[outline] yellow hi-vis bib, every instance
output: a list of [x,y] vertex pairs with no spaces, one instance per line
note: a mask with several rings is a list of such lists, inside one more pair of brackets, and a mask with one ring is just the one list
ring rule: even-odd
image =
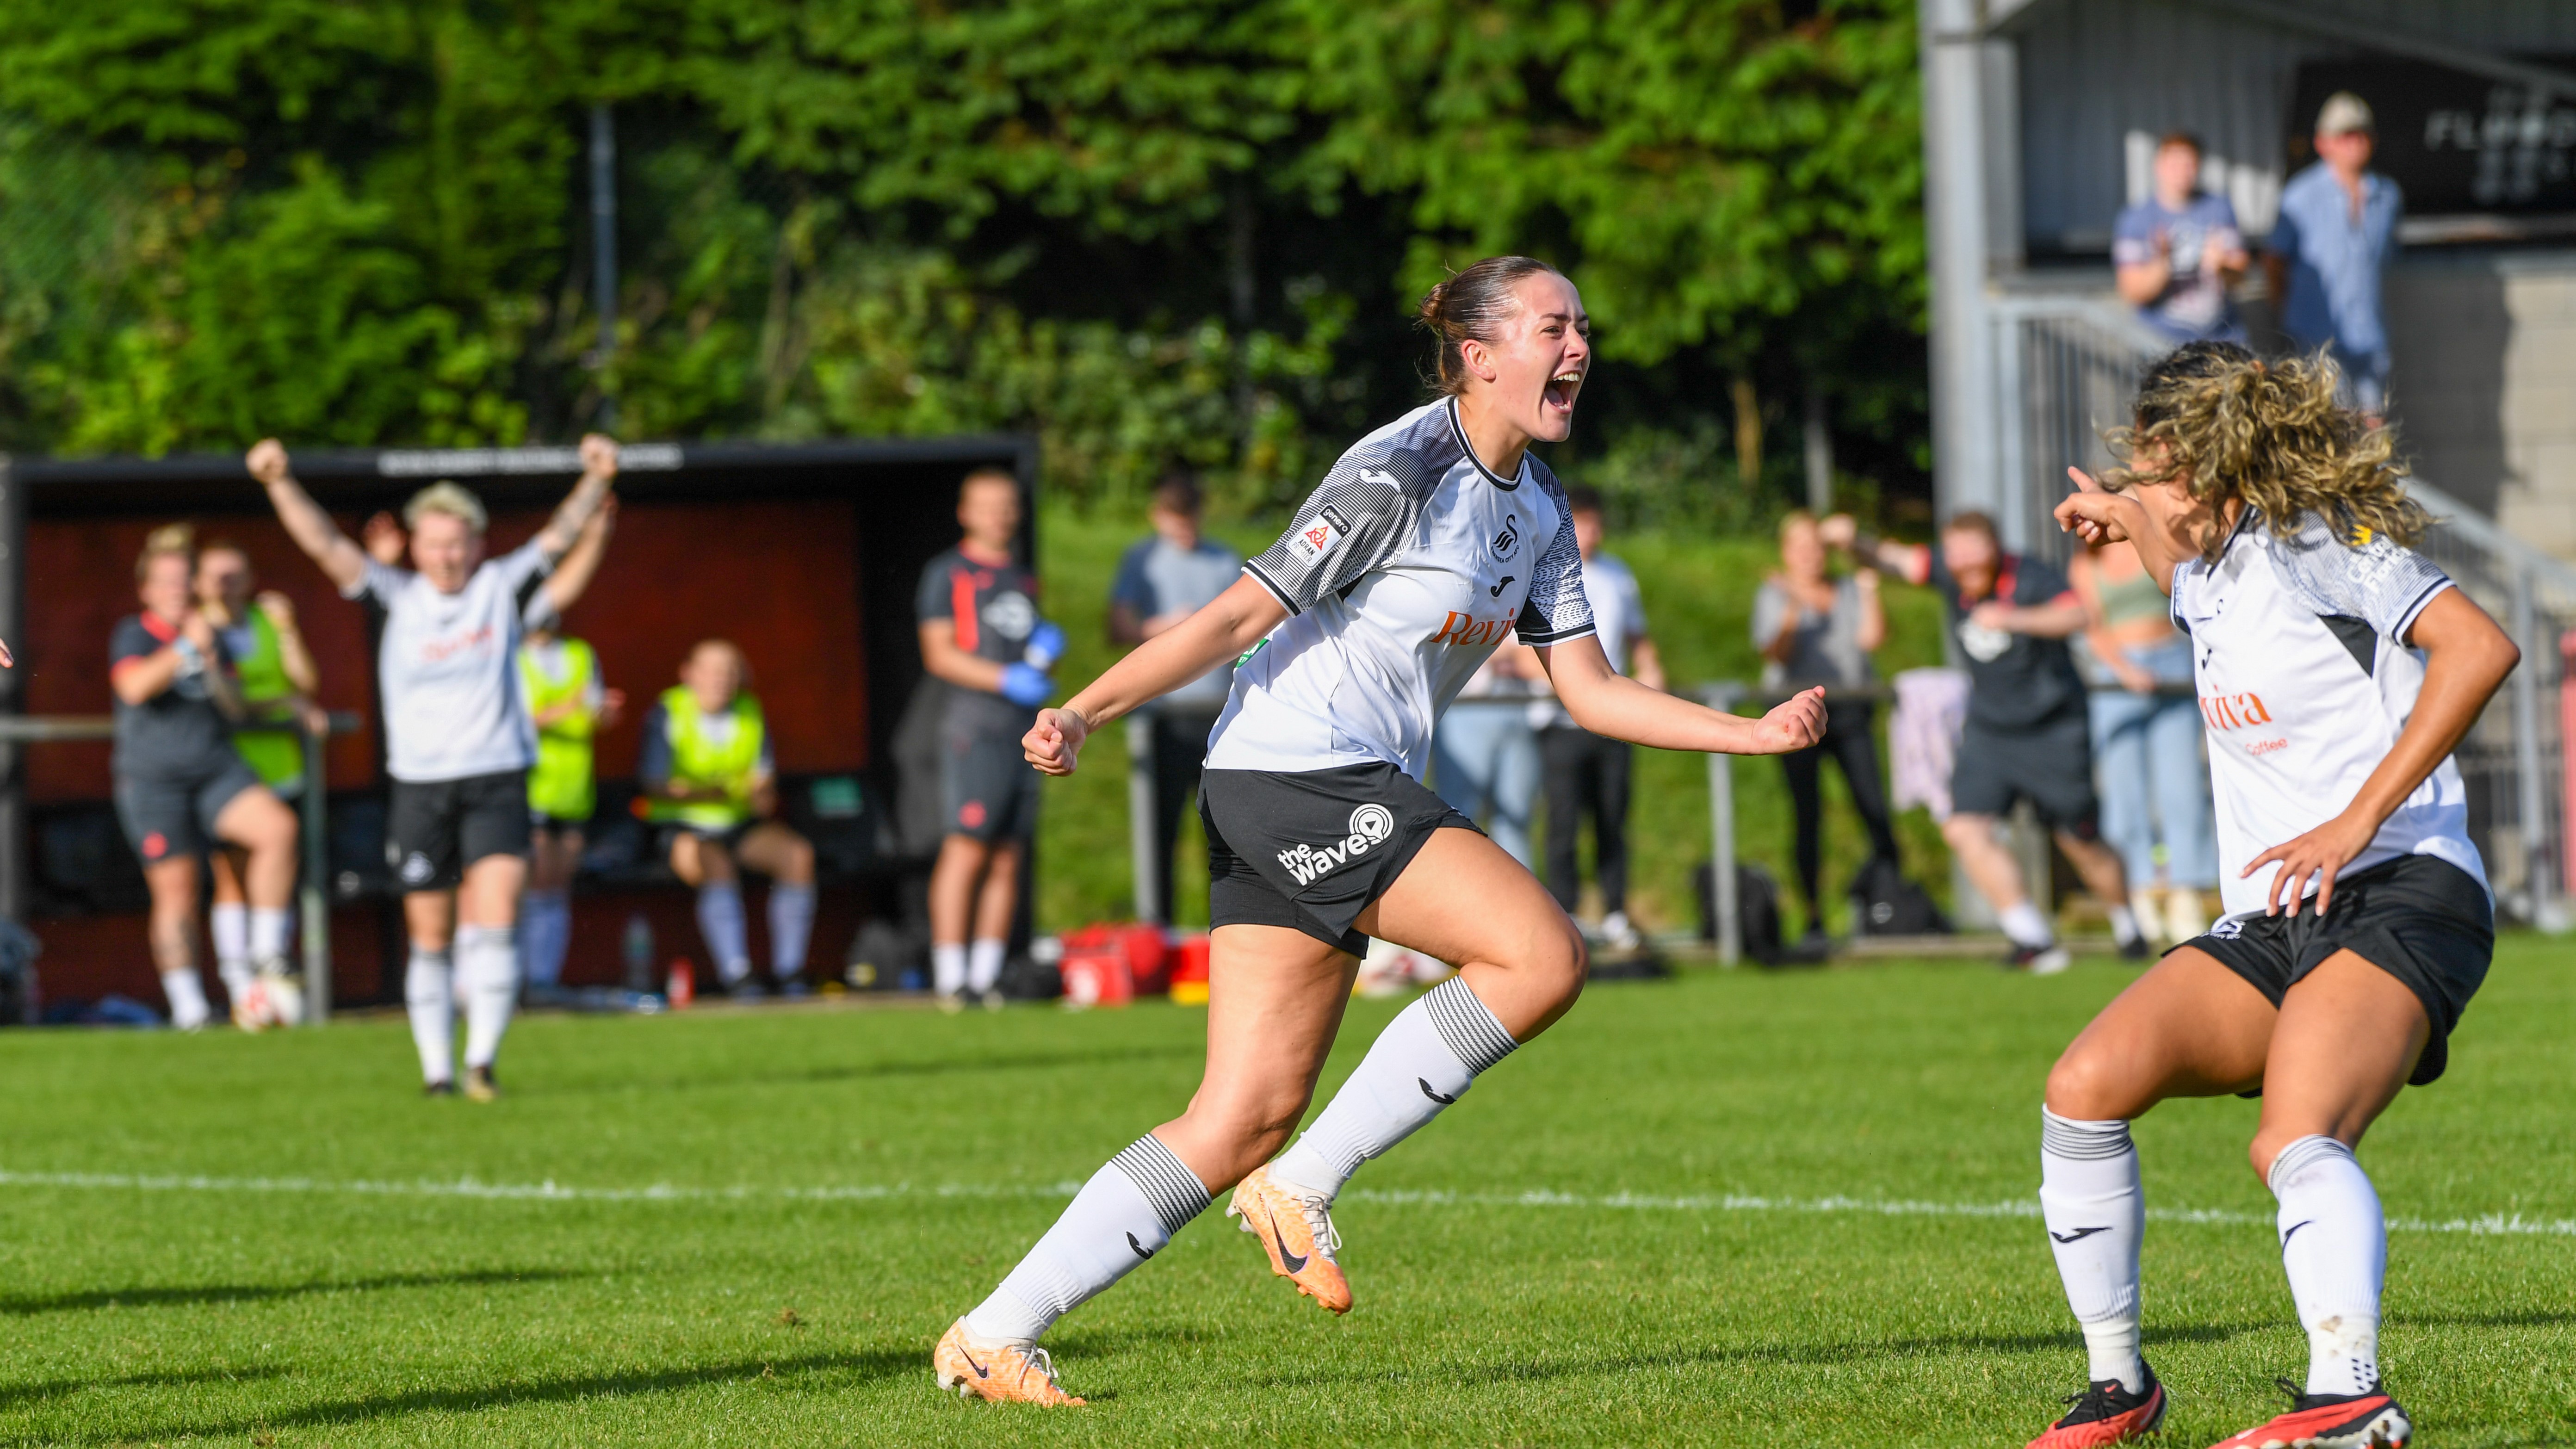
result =
[[[235,661],[242,697],[254,718],[269,712],[265,709],[297,693],[283,670],[281,643],[274,624],[255,603],[247,612],[247,625],[253,643],[247,657]],[[247,726],[235,728],[232,737],[236,751],[265,784],[277,789],[290,789],[300,782],[305,768],[305,751],[301,733],[291,728]]]
[[727,793],[724,801],[652,799],[648,807],[648,819],[713,831],[733,829],[751,819],[751,791],[765,736],[764,716],[756,698],[748,693],[738,694],[729,710],[735,726],[721,743],[709,739],[696,699],[685,686],[675,686],[660,696],[672,758],[671,780],[696,788],[720,787]]
[[518,658],[524,702],[532,717],[566,702],[582,706],[537,730],[537,757],[528,777],[530,810],[558,820],[578,823],[588,820],[595,807],[593,740],[596,730],[596,713],[585,703],[598,671],[595,653],[585,641],[567,638],[560,640],[561,676],[549,675],[537,649],[522,646]]

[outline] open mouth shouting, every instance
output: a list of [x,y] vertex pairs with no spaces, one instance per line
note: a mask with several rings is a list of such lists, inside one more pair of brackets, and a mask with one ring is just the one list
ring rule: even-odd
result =
[[1543,390],[1542,406],[1548,415],[1569,420],[1584,379],[1585,369],[1578,366],[1567,368],[1550,378]]

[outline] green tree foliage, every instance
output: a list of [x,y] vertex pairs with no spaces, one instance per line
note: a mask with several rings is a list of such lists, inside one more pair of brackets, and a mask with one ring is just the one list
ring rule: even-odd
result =
[[[264,430],[337,443],[515,441],[569,435],[611,407],[629,435],[793,437],[1018,428],[1044,438],[1051,484],[1085,498],[1124,495],[1176,460],[1210,471],[1248,508],[1295,494],[1350,436],[1421,395],[1406,305],[1447,266],[1506,249],[1550,256],[1586,289],[1606,358],[1577,463],[1665,517],[1746,520],[1761,511],[1726,466],[1734,378],[1784,401],[1820,378],[1861,461],[1900,484],[1919,471],[1921,252],[1911,8],[1891,0],[1391,0],[987,0],[931,7],[880,0],[566,0],[548,5],[322,0],[101,0],[72,20],[22,0],[0,0],[0,205],[36,223],[0,240],[0,430],[12,446],[94,451],[234,446]],[[584,124],[595,102],[619,118],[622,277],[616,337],[602,340],[590,299]]]

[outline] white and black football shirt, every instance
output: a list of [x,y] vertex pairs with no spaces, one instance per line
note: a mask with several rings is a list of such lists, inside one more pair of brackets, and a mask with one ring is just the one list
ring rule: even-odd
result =
[[1514,632],[1529,645],[1546,646],[1595,632],[1565,498],[1548,468],[1526,453],[1515,477],[1499,477],[1479,462],[1457,422],[1454,403],[1445,399],[1417,409],[1352,446],[1298,510],[1292,528],[1243,570],[1277,597],[1291,614],[1239,664],[1225,711],[1211,734],[1208,768],[1300,772],[1383,760],[1420,779],[1436,720],[1498,644]]
[[[2392,748],[2409,719],[2424,677],[2423,654],[2401,642],[2425,606],[2453,583],[2437,565],[2381,535],[2347,543],[2311,514],[2292,538],[2279,538],[2249,507],[2217,564],[2185,559],[2173,575],[2172,616],[2193,641],[2196,685],[2211,760],[2225,908],[2230,917],[2265,909],[2272,872],[2239,879],[2247,862],[2340,814]],[[2345,874],[2408,855],[2433,855],[2486,884],[2482,861],[2468,834],[2466,795],[2456,763],[2447,757],[2386,821]]]

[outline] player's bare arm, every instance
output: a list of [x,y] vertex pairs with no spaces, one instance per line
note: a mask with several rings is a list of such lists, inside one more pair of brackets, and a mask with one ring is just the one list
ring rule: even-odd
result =
[[2243,871],[2245,878],[2278,861],[2266,915],[2278,915],[2285,897],[2295,911],[2305,882],[2317,878],[2316,915],[2323,917],[2330,903],[2338,870],[2367,848],[2385,821],[2457,747],[2521,657],[2517,646],[2486,612],[2456,587],[2442,591],[2421,611],[2404,642],[2425,652],[2425,678],[2404,730],[2348,807],[2333,819],[2256,857]]
[[550,560],[560,560],[573,549],[584,530],[608,496],[618,472],[617,444],[603,434],[586,434],[578,447],[584,470],[579,481],[534,540]]
[[549,604],[558,615],[568,612],[591,584],[604,560],[605,550],[614,529],[618,506],[615,494],[607,494],[582,529],[572,548],[563,555],[543,586]]
[[[2069,466],[2067,474],[2078,490],[2060,503],[2053,513],[2062,530],[2073,533],[2089,545],[2130,542],[2160,589],[2171,596],[2174,572],[2181,562],[2201,553],[2196,534],[2219,521],[2206,504],[2192,498],[2182,482],[2147,484],[2129,492],[2112,492],[2081,468]],[[2144,495],[2155,490],[2154,508]]]
[[1061,776],[1073,773],[1082,744],[1090,732],[1199,677],[1226,659],[1237,657],[1267,636],[1287,616],[1285,608],[1271,592],[1246,575],[1188,619],[1139,646],[1062,706],[1041,710],[1023,742],[1028,760],[1043,773]]
[[1596,636],[1587,636],[1535,649],[1567,711],[1578,725],[1593,733],[1655,748],[1729,754],[1778,754],[1805,748],[1820,741],[1824,726],[1823,688],[1805,690],[1756,720],[1723,713],[1649,687],[1612,670]]
[[345,535],[293,476],[287,451],[276,438],[262,439],[245,456],[246,469],[264,487],[280,520],[291,538],[343,592],[354,589],[364,577],[367,555]]

